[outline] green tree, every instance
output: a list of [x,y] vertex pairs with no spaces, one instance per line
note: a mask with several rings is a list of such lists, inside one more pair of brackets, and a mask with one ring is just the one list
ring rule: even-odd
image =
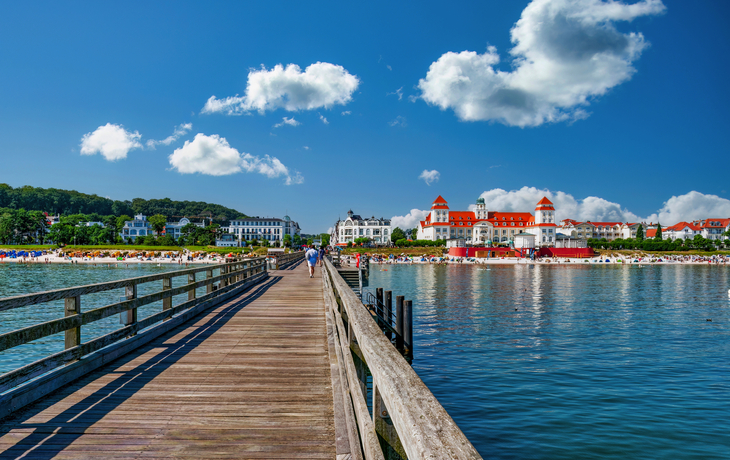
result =
[[661,224],[658,224],[657,226],[656,233],[654,239],[658,241],[662,240],[662,229]]
[[644,233],[643,226],[644,225],[640,224],[639,225],[636,232],[636,240],[641,241],[644,239]]
[[157,235],[161,235],[165,228],[167,221],[166,216],[160,214],[156,214],[148,218],[149,223],[150,223],[152,228],[156,233]]
[[405,233],[401,228],[397,227],[392,231],[391,236],[391,241],[395,243],[396,241],[407,238],[406,237]]
[[326,233],[322,233],[319,235],[322,243],[322,246],[329,246],[330,238],[330,234]]
[[418,230],[417,228],[413,228],[411,231],[411,235],[410,236],[412,240],[416,240]]
[[125,222],[134,220],[128,215],[121,215],[116,218],[116,232],[120,234],[125,224]]
[[293,242],[294,246],[301,246],[302,242],[301,236],[299,234],[295,234],[293,238]]
[[283,236],[283,242],[285,247],[291,247],[292,243],[292,240],[291,235],[287,234]]

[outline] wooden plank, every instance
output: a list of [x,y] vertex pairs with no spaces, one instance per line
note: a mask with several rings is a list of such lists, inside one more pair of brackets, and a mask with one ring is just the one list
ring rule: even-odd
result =
[[[13,456],[69,458],[124,458],[336,458],[333,395],[321,280],[308,278],[306,266],[269,275],[268,280],[156,338],[143,346],[70,383],[50,396],[5,419],[0,430],[0,451],[12,452]],[[145,332],[129,340],[141,340]],[[178,318],[159,325],[166,327]],[[264,273],[245,282],[268,275]]]

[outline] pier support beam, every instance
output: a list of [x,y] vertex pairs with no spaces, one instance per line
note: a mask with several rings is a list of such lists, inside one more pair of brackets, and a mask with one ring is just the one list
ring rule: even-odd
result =
[[[81,305],[80,296],[76,296],[74,297],[69,297],[64,299],[65,313],[65,317],[76,315],[81,313]],[[76,347],[81,344],[81,338],[80,336],[81,332],[80,327],[65,330],[65,349]]]

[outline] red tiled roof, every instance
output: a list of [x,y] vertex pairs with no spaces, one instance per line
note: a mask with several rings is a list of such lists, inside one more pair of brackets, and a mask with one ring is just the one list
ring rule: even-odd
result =
[[654,238],[656,235],[656,229],[647,229],[645,235],[646,238]]
[[589,223],[595,226],[611,226],[620,225],[623,223],[621,222],[587,222],[585,223]]
[[439,195],[435,201],[434,200],[433,204],[447,204],[447,202],[443,197]]
[[685,222],[684,221],[671,226],[666,228],[665,231],[679,231],[687,227],[694,231],[698,231],[702,229],[698,226],[691,223]]
[[553,205],[553,204],[547,197],[543,197],[537,204],[538,206],[543,205]]

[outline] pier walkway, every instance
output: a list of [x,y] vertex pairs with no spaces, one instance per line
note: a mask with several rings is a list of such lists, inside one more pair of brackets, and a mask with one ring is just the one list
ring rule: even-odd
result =
[[305,263],[288,270],[270,271],[267,279],[248,290],[109,364],[102,367],[5,419],[0,427],[0,458],[165,458],[336,458],[333,398],[321,275],[319,267],[315,278],[310,280]]

